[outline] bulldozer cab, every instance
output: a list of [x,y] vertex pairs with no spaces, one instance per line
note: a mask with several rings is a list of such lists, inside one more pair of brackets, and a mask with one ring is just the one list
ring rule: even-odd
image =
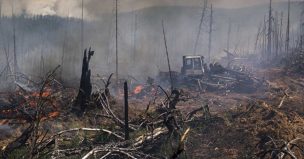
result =
[[183,75],[190,76],[199,76],[204,74],[204,57],[202,56],[183,56],[183,66],[181,70],[181,72]]

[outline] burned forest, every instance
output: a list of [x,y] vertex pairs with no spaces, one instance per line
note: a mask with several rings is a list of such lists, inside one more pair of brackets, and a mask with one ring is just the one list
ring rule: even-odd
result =
[[0,158],[7,159],[175,159],[247,159],[251,158],[272,159],[304,159],[304,0],[298,0],[146,0],[0,0]]

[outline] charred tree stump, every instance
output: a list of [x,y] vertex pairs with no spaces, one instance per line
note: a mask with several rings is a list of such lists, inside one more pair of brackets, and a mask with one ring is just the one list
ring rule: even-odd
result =
[[[91,58],[94,54],[94,51],[91,50],[91,47],[87,53],[87,49],[85,49],[84,54],[82,68],[81,78],[80,82],[80,86],[79,91],[77,97],[75,101],[74,108],[73,107],[74,112],[80,116],[84,113],[90,99],[92,91],[91,76],[91,71],[89,68],[89,63]],[[88,52],[88,56],[87,54]]]

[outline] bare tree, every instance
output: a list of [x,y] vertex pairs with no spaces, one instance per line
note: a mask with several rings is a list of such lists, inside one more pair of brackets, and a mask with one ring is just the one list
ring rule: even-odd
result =
[[[13,28],[13,45],[14,61],[13,74],[16,75],[16,74],[18,71],[17,55],[16,40],[16,23],[14,7],[15,7],[14,4],[15,6],[15,1],[13,0],[12,3],[12,12]],[[14,80],[16,81],[16,78],[15,77],[17,76],[14,76]]]
[[286,37],[286,42],[285,49],[287,50],[285,50],[287,54],[289,54],[289,50],[290,40],[290,0],[288,0],[288,13],[287,22]]
[[211,3],[211,11],[210,16],[209,31],[209,38],[208,53],[208,61],[210,64],[211,60],[211,56],[212,42],[212,38],[213,24],[213,6]]
[[133,33],[133,54],[132,52],[133,56],[133,62],[136,63],[137,50],[136,50],[137,48],[137,44],[136,46],[137,38],[136,40],[137,36],[138,22],[138,16],[136,11],[133,11],[134,16],[134,20]]
[[[227,41],[227,48],[226,48],[228,52],[230,48],[230,42],[231,28],[231,20],[230,18],[228,24],[229,22],[228,26],[228,30]],[[259,29],[260,31],[260,28]]]
[[267,59],[270,59],[272,52],[272,0],[270,0],[269,10],[268,21],[268,31],[267,35],[268,33],[267,38],[268,36],[267,41]]
[[300,37],[300,49],[301,51],[304,47],[304,0],[300,5],[302,6],[302,10],[301,15],[302,15],[300,21],[301,19],[301,23],[300,26],[301,24],[300,29],[301,34]]
[[84,0],[81,0],[81,52],[83,52],[84,48]]
[[202,28],[202,24],[203,24],[206,11],[207,7],[208,0],[205,0],[204,3],[201,17],[199,26],[198,31],[198,35],[197,33],[194,49],[194,53],[196,56],[197,52],[197,48],[201,33]]
[[274,36],[274,44],[275,54],[276,58],[278,56],[279,46],[279,31],[280,33],[279,28],[279,19],[278,12],[275,12],[274,25],[275,23],[273,38]]
[[0,0],[0,18],[2,18],[2,3],[3,5],[2,1],[3,0]]

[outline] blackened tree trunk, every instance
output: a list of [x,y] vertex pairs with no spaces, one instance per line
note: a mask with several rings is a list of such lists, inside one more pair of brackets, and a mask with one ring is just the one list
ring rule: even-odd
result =
[[90,48],[87,56],[87,51],[85,48],[84,54],[82,68],[82,72],[81,76],[79,92],[76,99],[74,109],[73,107],[74,111],[75,112],[79,115],[81,115],[84,113],[90,99],[92,91],[91,76],[91,71],[89,68],[89,63],[91,58],[94,54],[94,51],[91,51],[91,48]]
[[124,108],[125,116],[125,129],[124,127],[125,131],[125,140],[129,140],[129,128],[128,113],[128,85],[126,81],[124,84],[124,101],[125,105],[124,103],[125,110]]

